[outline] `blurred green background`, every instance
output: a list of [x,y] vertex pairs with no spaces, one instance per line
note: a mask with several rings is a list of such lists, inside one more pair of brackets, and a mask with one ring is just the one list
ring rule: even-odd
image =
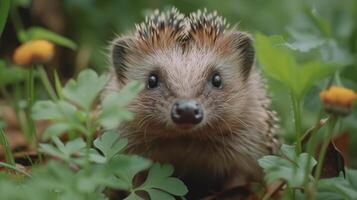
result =
[[[50,66],[49,70],[57,69],[60,73],[63,80],[73,77],[82,69],[88,67],[93,68],[100,72],[104,72],[110,65],[107,56],[109,42],[118,35],[134,29],[134,23],[140,23],[149,12],[157,8],[162,10],[169,9],[173,6],[177,7],[181,12],[187,14],[198,9],[216,10],[225,17],[230,24],[237,25],[239,29],[253,34],[259,32],[269,35],[277,34],[283,36],[298,59],[302,61],[316,59],[337,63],[340,72],[336,74],[335,84],[340,84],[353,89],[357,92],[357,0],[351,0],[258,0],[227,0],[223,1],[211,0],[198,0],[194,1],[184,0],[110,0],[14,0],[16,11],[11,12],[12,18],[21,17],[24,28],[36,25],[45,27],[69,38],[76,42],[78,46],[76,51],[59,47],[57,53],[55,61]],[[273,101],[273,106],[277,111],[281,120],[279,134],[288,142],[293,142],[294,126],[289,96],[282,85],[268,79],[268,85]],[[304,130],[312,126],[315,122],[321,108],[318,93],[326,86],[328,79],[312,87],[305,99],[303,118]],[[345,119],[339,126],[341,133],[348,132],[350,137],[349,142],[350,165],[357,167],[357,110],[355,105],[354,113]],[[0,56],[10,59],[12,51],[19,43],[16,34],[16,22],[9,20],[0,42]]]

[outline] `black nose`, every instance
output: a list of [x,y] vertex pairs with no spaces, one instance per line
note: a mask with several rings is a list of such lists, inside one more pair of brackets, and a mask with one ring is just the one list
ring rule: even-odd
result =
[[200,104],[196,101],[194,100],[178,100],[173,106],[171,112],[171,117],[174,123],[179,124],[197,124],[201,122],[203,118],[203,111]]

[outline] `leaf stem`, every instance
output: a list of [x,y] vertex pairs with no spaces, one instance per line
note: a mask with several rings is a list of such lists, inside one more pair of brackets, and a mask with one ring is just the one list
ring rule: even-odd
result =
[[39,65],[38,68],[38,69],[40,73],[40,77],[43,84],[47,92],[53,101],[57,101],[58,99],[56,93],[51,84],[48,78],[46,71],[44,69],[43,65]]
[[86,129],[86,133],[85,133],[87,137],[86,140],[86,166],[89,173],[90,167],[90,151],[93,137],[92,126],[92,122],[90,116],[90,111],[87,111]]
[[325,125],[329,120],[330,118],[323,119],[319,120],[322,114],[322,110],[321,110],[318,118],[318,122],[315,125],[311,131],[311,139],[307,147],[307,151],[309,156],[305,167],[304,184],[305,194],[305,198],[308,199],[313,199],[313,195],[311,193],[309,181],[310,173],[310,167],[317,141],[317,133],[321,127]]
[[26,113],[28,121],[29,127],[29,132],[28,136],[30,137],[31,141],[35,135],[36,137],[36,133],[35,126],[34,122],[30,116],[31,114],[31,109],[33,105],[34,99],[34,71],[33,67],[31,67],[28,72],[27,85],[27,109],[27,113]]
[[61,101],[63,99],[62,88],[58,73],[57,72],[55,69],[54,74],[54,79],[56,92],[58,96],[58,97]]
[[315,178],[316,184],[320,178],[325,155],[327,151],[327,149],[330,143],[333,133],[335,126],[338,120],[338,117],[334,115],[332,115],[331,118],[331,120],[328,127],[326,138],[323,139],[323,143],[321,148],[320,150],[318,162],[315,173]]
[[300,140],[302,128],[301,127],[301,107],[300,100],[293,94],[291,94],[291,99],[293,107],[294,117],[295,126],[296,142],[296,154],[298,155],[300,154],[302,150],[301,143],[301,138]]

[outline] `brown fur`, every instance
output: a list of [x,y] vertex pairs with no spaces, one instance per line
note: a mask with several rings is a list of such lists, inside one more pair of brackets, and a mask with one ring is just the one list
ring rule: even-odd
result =
[[[254,66],[254,50],[252,46],[252,40],[248,34],[232,29],[226,30],[225,20],[217,14],[199,11],[185,18],[174,9],[165,15],[157,12],[144,23],[138,27],[136,32],[131,33],[114,40],[112,48],[112,58],[115,71],[111,72],[111,81],[107,88],[107,92],[120,90],[124,84],[132,80],[138,80],[146,83],[151,72],[157,72],[161,81],[158,88],[152,89],[144,89],[130,105],[130,110],[136,115],[133,121],[123,123],[118,132],[130,141],[127,148],[128,153],[140,154],[159,162],[174,164],[176,175],[188,183],[191,191],[202,189],[206,190],[219,186],[250,180],[262,181],[262,172],[256,160],[265,155],[273,153],[276,148],[276,142],[274,138],[274,114],[269,111],[270,103],[260,76]],[[178,99],[195,99],[202,104],[204,111],[204,120],[191,129],[182,129],[171,121],[170,113],[173,102]],[[223,79],[223,89],[212,88],[209,84],[210,79],[213,72],[219,72]],[[177,18],[180,24],[173,23]]]

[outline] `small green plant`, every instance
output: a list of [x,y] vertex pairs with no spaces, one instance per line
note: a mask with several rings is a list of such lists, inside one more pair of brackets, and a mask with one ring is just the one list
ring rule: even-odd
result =
[[[328,180],[320,179],[326,153],[328,147],[335,134],[336,123],[346,115],[351,114],[353,102],[356,98],[356,94],[351,90],[341,87],[327,85],[328,90],[326,90],[320,93],[320,97],[328,116],[324,124],[327,124],[326,132],[323,136],[324,138],[319,153],[318,160],[315,160],[313,156],[318,146],[318,133],[321,126],[314,127],[302,136],[302,119],[301,121],[302,107],[306,93],[320,80],[337,73],[337,64],[327,63],[321,60],[309,61],[299,64],[296,60],[291,50],[289,50],[290,44],[286,43],[281,36],[273,36],[269,37],[261,34],[256,34],[256,45],[258,58],[263,70],[270,78],[283,84],[290,94],[292,108],[294,115],[295,128],[294,133],[296,137],[294,146],[290,146],[283,144],[281,148],[281,155],[274,155],[265,156],[259,160],[260,166],[264,169],[265,175],[265,180],[270,184],[280,181],[281,188],[286,184],[285,194],[287,199],[324,199],[327,192],[335,191],[334,199],[354,199],[355,189],[351,190],[351,184],[347,181],[356,178],[352,177],[355,172],[350,169],[345,169],[350,172],[349,179],[344,180],[341,176]],[[334,179],[344,182],[343,184],[331,184]],[[269,196],[265,196],[264,199],[269,199]],[[351,193],[345,194],[349,189]],[[318,118],[320,121],[321,114]]]
[[336,68],[334,64],[328,63],[318,60],[309,61],[299,64],[293,55],[285,45],[284,39],[280,36],[274,36],[268,37],[261,34],[255,34],[256,40],[257,55],[262,68],[267,75],[285,85],[289,92],[291,97],[291,101],[294,115],[296,138],[296,153],[300,154],[302,150],[300,139],[302,136],[301,114],[302,110],[303,98],[306,93],[317,81],[327,77],[335,72]]
[[[305,172],[306,168],[309,175],[316,164],[318,162],[307,153],[302,153],[296,156],[295,147],[293,146],[283,144],[281,148],[281,156],[277,156],[273,155],[265,156],[259,160],[259,165],[263,168],[266,175],[265,178],[268,184],[274,183],[276,181],[283,179],[287,182],[290,187],[297,187],[303,185],[305,176]],[[309,166],[305,166],[308,159],[313,159]],[[309,176],[309,180],[313,178],[312,176]]]
[[[95,106],[101,92],[107,83],[108,79],[105,75],[98,76],[93,70],[84,70],[79,74],[78,79],[69,81],[64,88],[61,88],[61,98],[56,101],[46,100],[36,102],[32,109],[32,118],[38,120],[50,120],[54,123],[46,129],[43,138],[51,139],[52,143],[45,143],[39,144],[39,151],[57,159],[57,161],[51,161],[45,166],[40,166],[32,173],[31,178],[25,178],[21,181],[0,181],[0,196],[18,199],[105,199],[105,189],[109,188],[127,191],[128,195],[125,199],[142,199],[137,192],[146,192],[151,199],[174,199],[174,196],[182,196],[187,193],[187,189],[183,182],[176,178],[170,177],[173,173],[173,166],[166,164],[162,165],[157,163],[153,164],[147,159],[134,155],[123,155],[123,150],[127,144],[126,138],[120,138],[120,134],[115,131],[109,131],[117,128],[122,120],[131,120],[132,114],[124,108],[136,95],[142,88],[142,84],[135,82],[130,83],[118,93],[117,91],[105,96],[99,109]],[[134,180],[134,176],[148,169],[148,174],[142,184],[137,185]],[[59,137],[66,133],[72,134],[72,139],[63,144]],[[94,135],[102,126],[106,131],[94,140]],[[19,188],[23,188],[24,192],[20,194],[16,192]],[[35,195],[29,195],[32,191],[37,191]]]

